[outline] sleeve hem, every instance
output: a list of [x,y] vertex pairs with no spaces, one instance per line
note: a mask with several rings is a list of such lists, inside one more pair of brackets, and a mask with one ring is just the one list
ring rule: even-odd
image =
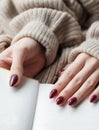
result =
[[81,53],[86,53],[98,59],[99,61],[99,40],[94,39],[91,39],[84,41],[80,46],[75,48],[71,53],[68,59],[69,64],[70,63],[75,60],[76,57]]
[[12,42],[12,44],[16,42],[22,38],[26,37],[30,37],[37,41],[38,42],[44,47],[45,47],[45,48],[46,52],[45,50],[46,60],[47,61],[46,65],[50,65],[54,60],[55,59],[59,44],[57,39],[55,35],[51,29],[43,23],[38,21],[34,21],[32,22],[31,22],[24,27],[14,38]]

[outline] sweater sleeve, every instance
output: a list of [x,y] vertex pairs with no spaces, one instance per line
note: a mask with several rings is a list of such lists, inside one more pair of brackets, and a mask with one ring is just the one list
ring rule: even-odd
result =
[[[44,48],[45,46],[45,53],[46,57],[47,65],[51,64],[55,59],[56,58],[58,49],[61,44],[64,47],[72,46],[78,44],[82,42],[82,34],[80,26],[78,22],[80,18],[77,19],[78,16],[82,16],[83,12],[83,11],[80,5],[76,2],[72,3],[70,1],[70,5],[68,5],[66,0],[1,0],[0,7],[0,20],[2,20],[1,25],[5,34],[9,34],[12,38],[12,42],[11,43],[13,44],[22,38],[26,37],[30,37],[34,39],[40,43]],[[70,6],[71,4],[74,5],[75,9]],[[77,13],[77,12],[81,12],[82,13]]]
[[[68,13],[69,12],[59,11],[54,9],[46,8],[36,8],[25,11],[16,17],[16,18],[12,20],[10,24],[10,28],[14,29],[11,31],[16,33],[15,34],[16,34],[13,39],[12,44],[24,37],[30,37],[34,39],[40,43],[45,49],[46,61],[47,61],[46,65],[48,65],[52,63],[55,59],[58,49],[60,44],[63,44],[65,46],[69,46],[74,45],[78,43],[79,44],[82,40],[82,34],[81,29],[78,23],[75,18]],[[15,31],[16,29],[16,32]]]
[[81,1],[80,2],[84,8],[85,11],[86,9],[87,15],[88,13],[87,18],[84,24],[85,27],[90,27],[91,24],[96,21],[99,20],[99,0],[79,0],[77,1]]
[[93,23],[89,29],[86,36],[86,40],[79,46],[74,49],[73,50],[70,55],[69,58],[69,62],[71,62],[76,58],[79,53],[83,52],[88,54],[91,55],[99,60],[99,21],[97,21]]

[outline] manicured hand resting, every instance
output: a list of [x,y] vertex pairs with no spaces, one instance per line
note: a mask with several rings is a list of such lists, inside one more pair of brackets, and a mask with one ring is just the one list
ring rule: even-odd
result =
[[23,75],[27,76],[28,77],[33,77],[38,73],[39,73],[42,68],[44,67],[45,63],[45,59],[44,48],[38,43],[34,40],[30,38],[25,37],[25,38],[22,39],[15,43],[11,46],[5,50],[0,54],[0,67],[7,68],[5,69],[10,69],[11,74],[10,81],[9,80],[10,85],[15,87],[16,86],[20,83]]
[[98,100],[99,100],[99,87],[95,88],[99,82],[99,60],[85,53],[80,53],[74,61],[75,62],[71,63],[69,67],[63,71],[57,82],[55,84],[53,89],[50,93],[49,97],[52,98],[56,98],[56,104],[61,105],[63,105],[67,103],[72,106],[76,106],[78,104],[83,100],[90,94],[90,102],[94,102]]

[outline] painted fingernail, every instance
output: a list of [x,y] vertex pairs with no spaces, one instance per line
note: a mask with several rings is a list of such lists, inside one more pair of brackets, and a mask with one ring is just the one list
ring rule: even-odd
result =
[[97,96],[96,95],[92,95],[90,99],[90,102],[93,103],[97,98]]
[[56,104],[59,105],[64,102],[64,97],[62,96],[58,97],[56,100]]
[[52,91],[50,93],[49,98],[53,98],[57,93],[57,90],[56,89],[52,89]]
[[77,98],[75,97],[74,97],[70,99],[69,98],[68,103],[69,105],[73,105],[77,102]]
[[13,74],[10,79],[9,84],[12,88],[15,84],[16,84],[18,80],[18,76],[15,74]]

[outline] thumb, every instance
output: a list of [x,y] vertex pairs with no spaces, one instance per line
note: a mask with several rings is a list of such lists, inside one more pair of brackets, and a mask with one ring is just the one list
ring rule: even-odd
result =
[[12,59],[13,57],[12,62],[12,63],[10,71],[10,79],[9,83],[11,87],[15,87],[20,84],[21,80],[22,80],[23,72],[23,64],[25,57],[24,58],[25,54],[24,56],[25,52],[26,51],[21,50],[17,50],[16,48],[16,50],[14,49],[13,55]]

